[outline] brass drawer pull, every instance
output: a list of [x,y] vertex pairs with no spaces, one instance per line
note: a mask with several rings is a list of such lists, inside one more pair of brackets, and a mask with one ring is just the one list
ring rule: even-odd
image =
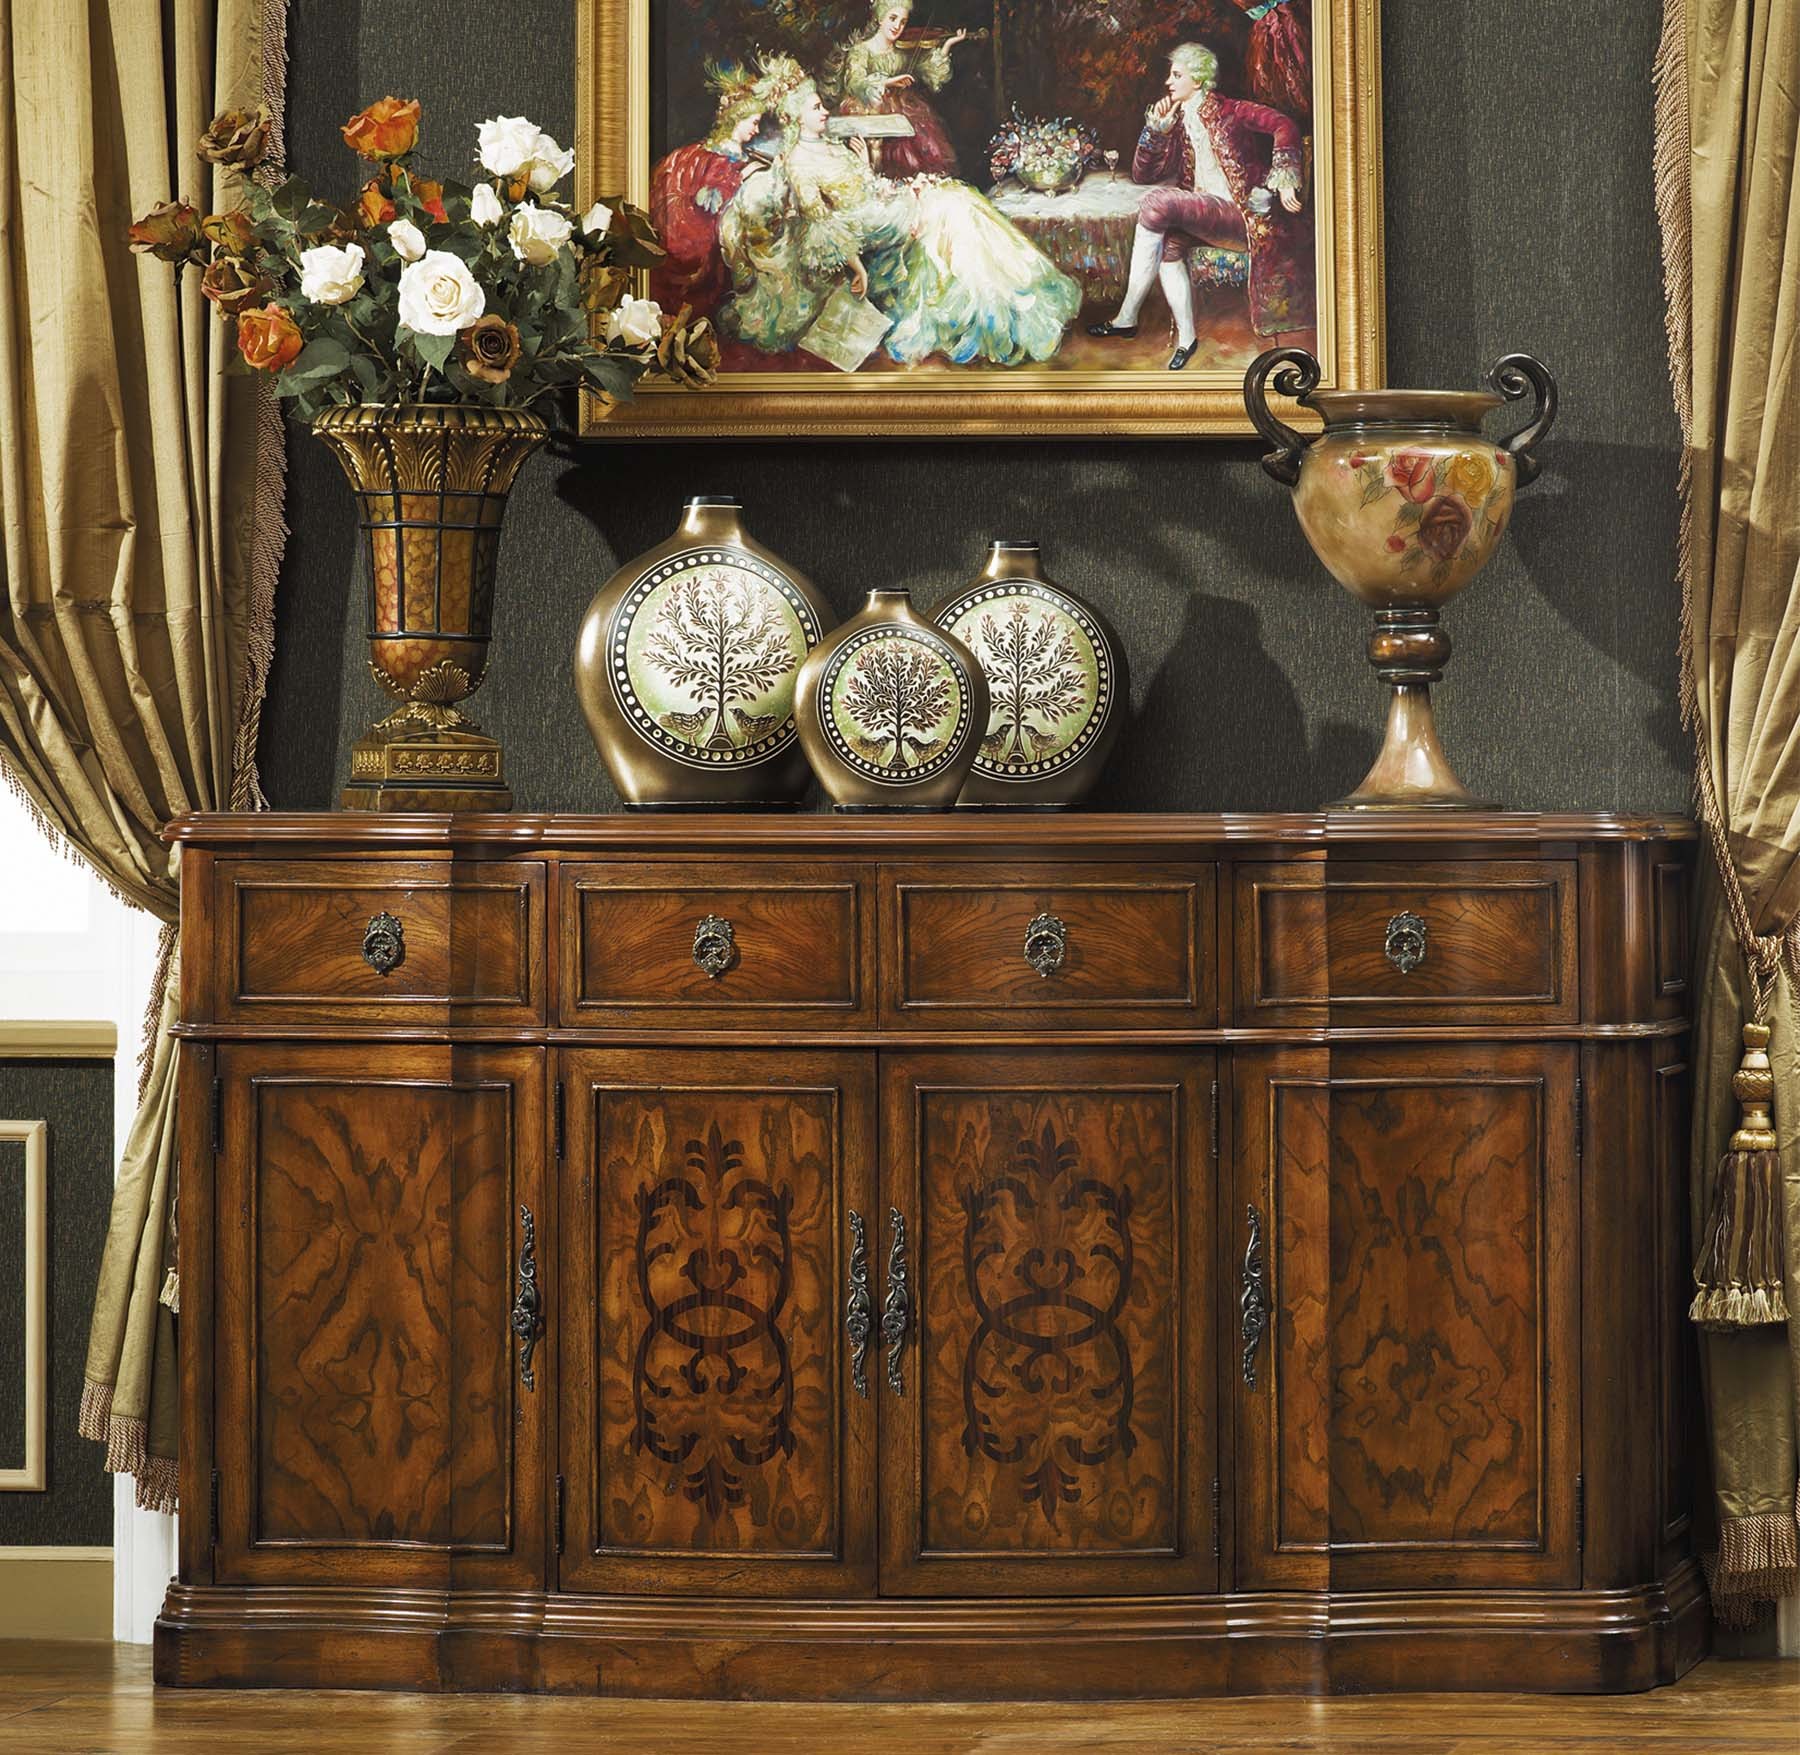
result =
[[1424,961],[1427,945],[1427,928],[1425,919],[1407,910],[1391,917],[1387,925],[1384,949],[1388,959],[1402,975],[1408,974]]
[[718,979],[736,960],[734,930],[730,921],[723,917],[710,914],[700,920],[695,929],[692,954],[695,964],[712,979]]
[[528,1392],[536,1387],[531,1358],[543,1333],[542,1297],[537,1277],[534,1217],[529,1207],[521,1203],[519,1208],[522,1236],[517,1270],[518,1284],[515,1302],[511,1314],[511,1325],[519,1344],[519,1368],[522,1385]]
[[1256,1388],[1256,1356],[1268,1324],[1269,1310],[1261,1219],[1254,1204],[1247,1206],[1248,1239],[1244,1255],[1240,1293],[1240,1330],[1242,1345],[1242,1379],[1247,1388]]
[[866,1242],[865,1223],[861,1215],[852,1209],[848,1215],[852,1241],[848,1270],[849,1292],[845,1313],[845,1329],[851,1345],[850,1362],[853,1387],[856,1393],[866,1399],[869,1394],[865,1363],[867,1345],[872,1331],[873,1321]]
[[1026,930],[1023,955],[1041,978],[1048,978],[1062,966],[1068,946],[1068,929],[1060,918],[1046,912],[1034,916]]
[[906,1228],[904,1219],[898,1208],[890,1208],[890,1223],[893,1235],[888,1264],[888,1287],[882,1310],[881,1333],[887,1349],[886,1374],[890,1388],[896,1394],[904,1394],[901,1364],[911,1322],[911,1306],[906,1255]]
[[385,977],[404,960],[405,948],[402,924],[398,918],[384,911],[373,917],[366,928],[361,948],[363,958],[378,975]]

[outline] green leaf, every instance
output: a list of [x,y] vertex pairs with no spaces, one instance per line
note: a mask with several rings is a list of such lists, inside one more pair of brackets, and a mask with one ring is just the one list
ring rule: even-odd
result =
[[1387,490],[1385,480],[1378,476],[1364,485],[1360,503],[1361,507],[1367,507],[1380,498]]
[[327,203],[310,201],[296,221],[296,227],[303,234],[314,235],[327,231],[342,218],[339,210]]
[[620,400],[630,400],[632,386],[643,369],[642,362],[627,360],[607,354],[590,353],[580,358],[579,363],[584,377],[597,388]]
[[291,177],[274,192],[272,203],[274,213],[290,222],[296,222],[309,204],[311,191],[305,181],[298,177]]
[[435,369],[442,371],[454,348],[456,339],[454,335],[442,335],[424,334],[402,327],[397,332],[398,338],[409,343],[418,357]]
[[1402,505],[1397,515],[1396,528],[1403,529],[1416,525],[1421,521],[1424,509],[1421,505],[1408,501]]

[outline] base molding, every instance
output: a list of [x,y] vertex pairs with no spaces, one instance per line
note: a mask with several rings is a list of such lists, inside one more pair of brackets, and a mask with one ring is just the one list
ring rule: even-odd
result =
[[107,1640],[112,1638],[114,1553],[110,1547],[86,1546],[0,1547],[0,1638]]
[[528,1592],[171,1585],[155,1634],[155,1679],[164,1685],[538,1691],[652,1698],[905,1701],[928,1700],[1179,1698],[1212,1694],[1346,1694],[1389,1691],[1635,1692],[1675,1681],[1705,1655],[1709,1622],[1698,1565],[1685,1560],[1666,1581],[1626,1591],[1439,1593],[1269,1593],[1166,1599],[767,1601],[598,1597]]

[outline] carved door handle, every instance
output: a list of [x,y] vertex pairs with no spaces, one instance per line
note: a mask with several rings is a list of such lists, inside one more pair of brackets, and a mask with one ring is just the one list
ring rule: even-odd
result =
[[1405,976],[1424,961],[1427,945],[1427,926],[1423,917],[1406,910],[1390,918],[1387,925],[1384,946],[1386,958]]
[[405,949],[402,922],[383,910],[369,921],[362,941],[361,952],[364,959],[377,974],[385,977],[403,961]]
[[519,1210],[521,1221],[522,1237],[517,1271],[518,1286],[510,1323],[519,1343],[519,1366],[521,1382],[528,1392],[536,1387],[531,1358],[544,1330],[541,1290],[538,1283],[535,1253],[535,1227],[533,1215],[529,1207],[521,1203]]
[[735,942],[733,926],[727,918],[710,914],[699,921],[695,929],[692,953],[694,963],[712,979],[716,980],[730,967],[735,958]]
[[1068,931],[1064,921],[1047,912],[1034,916],[1026,930],[1023,953],[1026,960],[1042,978],[1047,978],[1061,967],[1067,951]]
[[848,1215],[852,1243],[848,1269],[849,1292],[845,1312],[845,1326],[851,1349],[850,1360],[852,1383],[856,1393],[866,1399],[869,1394],[865,1362],[867,1344],[872,1331],[873,1321],[864,1219],[852,1209]]
[[906,1254],[906,1229],[904,1217],[897,1208],[890,1208],[892,1238],[888,1266],[888,1285],[882,1309],[881,1332],[887,1350],[886,1373],[890,1388],[896,1394],[904,1394],[901,1363],[911,1324],[911,1305]]
[[1268,1324],[1269,1310],[1261,1219],[1256,1206],[1247,1205],[1248,1239],[1244,1255],[1240,1295],[1240,1330],[1242,1345],[1242,1377],[1247,1388],[1256,1388],[1256,1356]]

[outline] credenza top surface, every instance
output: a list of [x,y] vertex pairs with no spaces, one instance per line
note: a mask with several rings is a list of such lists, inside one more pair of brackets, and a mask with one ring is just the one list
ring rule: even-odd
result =
[[930,813],[761,812],[368,814],[335,812],[188,813],[165,826],[165,840],[199,847],[246,851],[332,847],[352,852],[466,847],[496,854],[540,849],[631,852],[728,851],[913,854],[973,850],[1176,850],[1228,845],[1300,849],[1367,845],[1506,846],[1693,839],[1694,822],[1671,814],[1404,811],[1378,813],[1124,813],[978,811]]

